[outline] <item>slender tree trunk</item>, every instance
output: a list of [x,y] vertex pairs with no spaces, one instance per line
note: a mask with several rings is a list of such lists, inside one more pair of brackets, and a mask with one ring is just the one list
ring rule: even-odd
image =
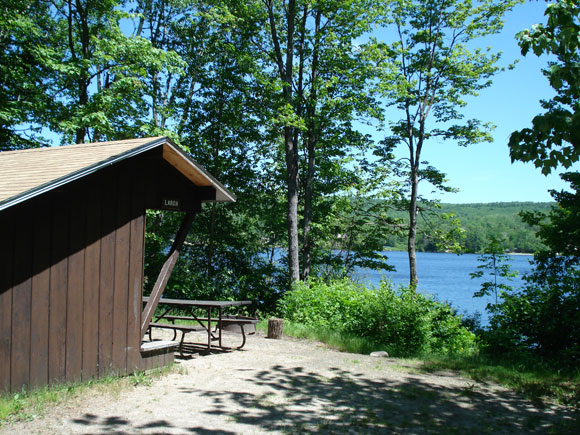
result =
[[300,277],[299,272],[299,255],[298,232],[298,187],[299,183],[298,162],[298,154],[296,145],[293,139],[293,127],[285,127],[285,140],[287,173],[287,200],[288,204],[287,211],[288,243],[288,251],[289,273],[291,282],[298,281]]
[[411,182],[411,194],[409,206],[409,221],[408,244],[408,253],[410,276],[410,287],[416,289],[418,281],[416,249],[417,218],[418,181],[417,167],[412,167]]
[[304,210],[303,239],[303,266],[302,279],[305,280],[309,277],[311,270],[311,243],[310,234],[312,218],[312,214],[315,171],[315,139],[309,135],[307,142],[308,142],[308,164],[305,187]]
[[307,172],[305,186],[304,222],[303,229],[303,279],[307,279],[311,271],[311,243],[310,232],[311,228],[316,160],[316,148],[318,141],[318,127],[315,122],[317,99],[317,89],[320,43],[320,28],[322,13],[320,9],[317,9],[315,17],[315,42],[312,55],[311,76],[311,90],[307,104],[308,127],[307,134]]
[[[287,216],[288,224],[289,248],[289,273],[291,282],[298,281],[300,276],[299,271],[298,216],[298,194],[299,178],[298,155],[297,143],[293,139],[293,132],[294,128],[288,126],[283,130],[285,131],[286,157],[288,176],[288,212]],[[293,101],[292,89],[293,75],[295,23],[296,11],[296,0],[289,0],[288,4],[286,62],[284,82],[284,94],[286,102],[292,105]]]
[[[83,8],[83,4],[79,0],[75,0],[73,12],[73,2],[70,0],[67,2],[68,8],[68,29],[69,47],[71,51],[71,58],[76,61],[79,57],[84,60],[89,59],[89,52],[90,38],[88,20],[88,10]],[[81,73],[77,79],[78,103],[81,108],[86,108],[89,99],[88,92],[89,81],[88,76],[88,72],[83,65]],[[88,132],[86,127],[80,125],[75,132],[75,143],[83,143]],[[75,47],[73,27],[77,24],[79,33],[81,48],[81,54],[77,53]]]
[[410,121],[409,110],[407,107],[407,120],[409,128],[408,136],[410,156],[410,167],[411,173],[410,177],[411,185],[411,192],[409,204],[409,221],[408,244],[408,252],[410,276],[410,280],[409,284],[412,289],[416,289],[418,282],[417,260],[416,253],[417,220],[418,212],[418,200],[419,172],[420,158],[423,141],[424,129],[424,123],[420,124],[418,135],[419,136],[415,144],[414,137],[415,132]]
[[[287,213],[288,247],[289,279],[293,282],[300,280],[299,265],[298,220],[298,198],[299,176],[297,143],[294,137],[295,129],[291,126],[284,126],[284,133],[285,152],[287,175]],[[295,35],[296,0],[289,0],[286,7],[287,32],[286,36],[285,59],[282,53],[274,12],[273,0],[268,0],[266,4],[268,8],[270,30],[275,52],[276,61],[280,77],[283,83],[283,96],[285,103],[294,108],[295,106],[293,99],[293,71]]]

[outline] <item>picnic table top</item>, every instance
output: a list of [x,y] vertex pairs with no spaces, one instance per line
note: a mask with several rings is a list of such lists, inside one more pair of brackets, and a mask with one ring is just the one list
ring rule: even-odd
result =
[[[222,308],[235,306],[250,305],[252,301],[218,301],[196,300],[170,299],[166,298],[161,298],[159,301],[160,304],[163,304],[179,306],[193,306],[203,308]],[[149,297],[145,296],[143,298],[143,302],[148,302]]]

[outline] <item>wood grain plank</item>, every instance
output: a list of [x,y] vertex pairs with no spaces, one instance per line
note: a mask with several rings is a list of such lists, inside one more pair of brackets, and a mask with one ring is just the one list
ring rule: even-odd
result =
[[130,175],[125,166],[119,166],[120,173],[118,180],[117,224],[115,252],[114,285],[113,326],[113,366],[116,371],[120,373],[126,373],[127,365],[127,348],[128,296],[130,225],[130,209],[131,205],[130,200]]
[[84,260],[84,254],[85,240],[84,233],[86,225],[85,220],[85,212],[86,202],[78,193],[70,198],[72,204],[70,217],[69,256],[68,264],[67,301],[66,350],[66,381],[81,381],[82,361],[83,317]]
[[28,207],[19,207],[17,215],[17,227],[15,231],[13,287],[12,302],[12,330],[11,363],[11,390],[16,391],[24,387],[28,387],[30,383],[30,338],[31,324],[32,270],[30,258],[32,247],[31,220],[32,210]]
[[83,315],[83,348],[82,377],[85,381],[98,375],[99,323],[99,311],[95,308],[99,306],[100,266],[101,242],[100,238],[101,230],[101,203],[97,185],[93,183],[87,192],[88,202],[87,206],[86,227],[87,244],[85,252]]
[[0,245],[0,392],[10,390],[10,372],[11,366],[10,362],[12,329],[12,294],[13,256],[13,237],[12,226],[9,219],[11,215],[10,211],[0,214],[0,233],[2,236],[2,242]]
[[64,202],[55,199],[52,226],[50,282],[49,343],[49,382],[61,382],[65,377],[66,323],[67,303],[68,259],[67,252],[69,233],[68,229],[69,215]]
[[143,276],[145,217],[145,187],[137,167],[133,164],[131,172],[133,181],[131,203],[130,248],[128,311],[127,342],[128,346],[127,365],[128,371],[133,371],[138,369],[140,362],[140,347],[141,339],[140,328],[141,324]]
[[113,371],[112,354],[113,334],[114,277],[115,260],[117,201],[117,186],[114,175],[107,171],[107,176],[102,183],[100,194],[100,199],[102,211],[101,219],[100,264],[99,303],[99,328],[98,375],[103,376]]
[[49,336],[50,272],[50,237],[51,221],[50,216],[52,212],[49,201],[41,200],[37,204],[34,216],[34,240],[31,312],[31,347],[30,380],[31,387],[39,387],[48,384]]

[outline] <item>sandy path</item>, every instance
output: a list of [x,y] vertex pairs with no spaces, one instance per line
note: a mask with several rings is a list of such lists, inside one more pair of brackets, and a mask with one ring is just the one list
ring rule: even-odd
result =
[[244,350],[195,356],[191,359],[177,360],[176,369],[170,374],[155,380],[152,385],[130,388],[114,398],[109,394],[86,395],[73,403],[47,410],[45,415],[32,421],[15,423],[0,429],[0,433],[36,433],[45,434],[78,433],[185,433],[211,434],[294,433],[308,431],[339,433],[479,433],[572,431],[577,422],[569,409],[554,407],[539,407],[513,393],[495,385],[486,385],[448,373],[422,374],[399,360],[356,355],[330,351],[315,343],[290,339],[269,340],[260,335],[250,337]]

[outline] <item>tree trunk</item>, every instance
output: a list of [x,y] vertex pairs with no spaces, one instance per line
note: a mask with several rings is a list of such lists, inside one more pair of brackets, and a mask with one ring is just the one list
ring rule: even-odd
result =
[[[216,248],[215,244],[217,219],[217,204],[214,202],[211,207],[209,226],[209,238],[207,248],[207,264],[206,275],[208,278],[213,277],[215,270],[213,264],[213,259]],[[222,131],[219,127],[213,138],[213,147],[212,151],[213,167],[211,172],[214,176],[219,178],[221,175],[221,167],[219,163],[220,152],[222,143]],[[221,86],[223,86],[223,79],[220,81],[220,97],[217,118],[217,124],[221,126],[223,115],[223,108],[224,104],[223,100],[224,96],[221,90]]]
[[287,166],[287,200],[288,204],[287,209],[288,245],[288,254],[289,272],[290,282],[298,281],[300,277],[299,272],[299,255],[298,232],[298,187],[299,183],[298,164],[298,155],[296,145],[293,140],[293,127],[285,127],[286,162]]
[[418,209],[417,201],[418,197],[418,190],[419,178],[418,174],[419,168],[419,160],[414,158],[413,157],[411,165],[411,194],[409,206],[409,221],[408,244],[409,269],[410,271],[410,288],[417,289],[418,279],[416,249],[417,219]]
[[416,250],[416,226],[417,228],[416,219],[416,207],[414,211],[412,206],[410,206],[409,213],[411,221],[410,223],[408,237],[408,256],[409,260],[410,280],[409,286],[416,289],[418,281],[417,267]]
[[306,179],[304,206],[303,244],[303,272],[302,279],[305,280],[309,277],[311,269],[311,243],[310,234],[312,218],[313,196],[314,190],[315,166],[315,153],[316,139],[309,134],[308,141],[308,165]]
[[275,339],[281,339],[283,334],[283,331],[284,319],[272,318],[268,320],[268,338]]
[[[67,19],[68,23],[68,41],[72,59],[77,62],[79,57],[83,60],[89,60],[90,56],[90,38],[88,18],[88,9],[84,9],[82,3],[77,0],[74,3],[74,9],[72,0],[67,1],[68,11]],[[89,73],[86,66],[82,65],[78,80],[77,81],[77,89],[78,105],[82,110],[86,109],[88,102]],[[75,131],[75,143],[79,144],[84,143],[88,130],[85,126],[79,125]],[[81,45],[81,54],[77,53],[75,48],[74,33],[74,24],[78,25],[79,37]]]
[[[299,270],[298,216],[298,189],[299,183],[298,152],[296,142],[294,138],[294,127],[287,125],[284,130],[285,153],[287,173],[287,217],[289,278],[290,282],[298,281],[300,277]],[[278,68],[278,72],[283,83],[283,88],[282,92],[285,103],[292,107],[295,107],[293,99],[293,68],[295,44],[295,34],[296,0],[289,0],[286,7],[287,30],[286,35],[285,60],[282,52],[279,35],[277,30],[273,0],[267,1],[269,21],[272,40],[274,46],[276,63]]]
[[307,171],[305,183],[304,215],[303,234],[303,269],[302,280],[308,279],[311,269],[311,251],[310,232],[311,228],[315,173],[316,155],[316,148],[318,140],[318,131],[315,120],[317,99],[317,89],[318,67],[320,35],[320,25],[322,13],[318,10],[315,17],[315,43],[312,56],[311,89],[307,107],[308,125],[306,145],[307,145]]

